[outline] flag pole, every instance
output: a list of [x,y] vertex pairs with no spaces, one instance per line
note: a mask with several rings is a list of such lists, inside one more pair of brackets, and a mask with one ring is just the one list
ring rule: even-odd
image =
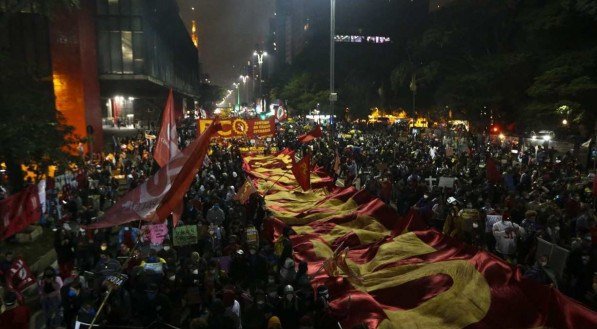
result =
[[103,300],[90,325],[89,328],[92,329],[99,316],[103,309],[106,303],[112,292],[113,288],[109,288],[106,295]]
[[270,190],[281,180],[281,178],[285,177],[288,172],[293,168],[291,167],[287,169],[286,170],[263,194],[264,196],[265,197]]

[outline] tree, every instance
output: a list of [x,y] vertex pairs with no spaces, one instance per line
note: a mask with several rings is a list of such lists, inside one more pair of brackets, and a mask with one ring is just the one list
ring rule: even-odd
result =
[[45,171],[50,164],[63,163],[68,159],[73,145],[76,141],[72,135],[73,127],[67,126],[60,112],[56,110],[51,86],[46,82],[37,80],[28,74],[23,64],[0,53],[0,107],[2,111],[2,120],[0,120],[0,163],[5,161],[12,191],[17,191],[23,187],[23,173],[20,165],[35,163],[40,171]]
[[223,95],[224,95],[224,91],[222,87],[215,85],[205,83],[201,83],[199,89],[201,106],[208,110],[212,110],[215,108],[215,104],[220,101]]
[[275,98],[279,98],[286,101],[290,110],[296,114],[301,114],[303,115],[316,108],[319,103],[320,108],[325,108],[329,92],[328,89],[323,88],[321,81],[317,79],[315,75],[305,72],[303,73],[295,74],[285,86],[276,94],[274,94]]

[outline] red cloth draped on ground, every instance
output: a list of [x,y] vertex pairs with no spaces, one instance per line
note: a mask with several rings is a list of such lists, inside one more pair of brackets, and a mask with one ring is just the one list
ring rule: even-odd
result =
[[[306,192],[284,189],[276,190],[266,196],[266,206],[273,216],[264,223],[266,237],[276,240],[289,225],[297,233],[291,236],[295,262],[306,261],[313,288],[324,285],[329,289],[331,312],[346,329],[361,324],[371,328],[597,328],[597,313],[591,311],[552,288],[523,278],[519,270],[496,256],[445,236],[434,230],[426,230],[418,212],[412,211],[405,216],[398,215],[395,210],[365,191],[358,191],[354,188],[331,188],[327,191],[313,190]],[[269,179],[270,172],[279,172],[279,168],[267,168],[280,162],[278,158],[266,159],[245,158],[249,175],[254,177],[260,193],[270,185],[261,183],[261,179]]]
[[298,183],[304,191],[309,190],[311,186],[310,179],[310,165],[311,155],[307,153],[303,157],[300,161],[296,162],[295,163],[294,156],[292,158],[292,171]]
[[502,176],[500,172],[498,170],[495,160],[492,158],[488,158],[486,162],[486,172],[487,180],[493,184],[499,184],[502,180]]
[[320,125],[316,125],[313,129],[306,134],[301,135],[297,137],[297,140],[302,143],[307,143],[317,138],[318,138],[322,137],[323,133]]
[[152,222],[159,222],[164,220],[173,212],[182,207],[182,199],[189,187],[195,175],[200,168],[207,153],[211,136],[222,127],[218,124],[213,124],[200,136],[171,161],[145,182],[127,193],[100,218],[97,222],[86,227],[86,229],[105,228],[140,220]]
[[41,217],[41,205],[40,205],[38,189],[37,185],[30,185],[23,190],[0,201],[0,240],[7,238],[21,231],[31,224],[37,222]]
[[164,111],[162,115],[162,122],[159,135],[156,141],[156,145],[154,150],[153,157],[160,167],[164,167],[169,162],[181,151],[178,148],[178,136],[176,128],[175,113],[172,88],[170,89],[169,94]]

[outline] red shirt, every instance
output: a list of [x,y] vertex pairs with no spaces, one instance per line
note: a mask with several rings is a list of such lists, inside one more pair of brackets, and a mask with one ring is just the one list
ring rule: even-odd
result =
[[31,314],[29,308],[26,306],[21,305],[6,311],[0,315],[0,329],[29,329],[29,322]]

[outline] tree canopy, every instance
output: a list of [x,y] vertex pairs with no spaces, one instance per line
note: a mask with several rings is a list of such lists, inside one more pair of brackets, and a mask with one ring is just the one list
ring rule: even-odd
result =
[[[400,108],[411,109],[412,97],[410,86],[414,76],[416,84],[417,112],[428,113],[442,110],[447,107],[472,119],[479,118],[483,109],[489,109],[505,122],[531,123],[536,130],[554,124],[562,119],[562,106],[566,106],[567,119],[593,130],[597,103],[597,3],[589,0],[539,0],[517,1],[489,0],[485,1],[457,0],[438,10],[430,11],[426,2],[399,0],[390,2],[382,1],[351,4],[342,9],[343,3],[338,3],[338,34],[354,29],[365,34],[377,34],[390,36],[393,42],[390,46],[337,44],[337,62],[336,83],[338,87],[341,106],[349,107],[356,116],[365,116],[371,107]],[[326,34],[328,26],[321,24],[306,49],[292,65],[284,70],[283,79],[279,79],[275,85],[278,90],[294,89],[306,73],[312,77],[311,85],[315,94],[326,92],[327,75],[318,73],[327,70]],[[280,93],[291,105],[303,97],[298,93]]]

